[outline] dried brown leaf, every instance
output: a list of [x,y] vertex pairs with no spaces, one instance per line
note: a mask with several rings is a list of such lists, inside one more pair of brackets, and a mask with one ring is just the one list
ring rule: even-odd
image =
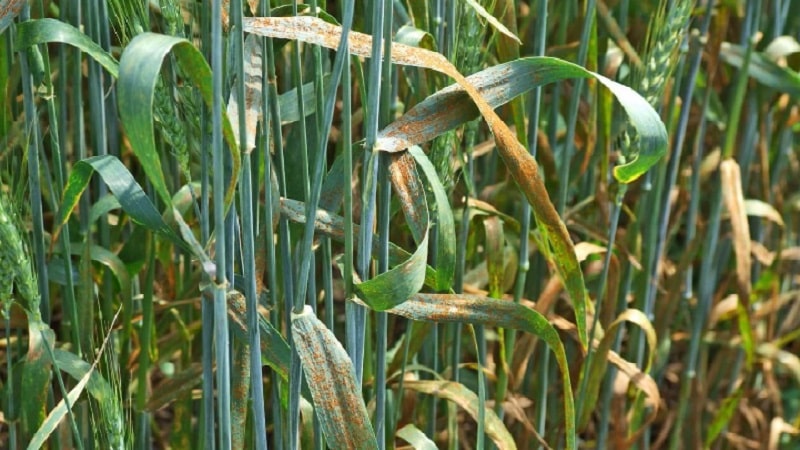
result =
[[741,301],[746,306],[749,302],[751,286],[751,244],[750,233],[741,182],[741,175],[738,163],[730,158],[720,163],[720,170],[723,200],[729,212],[733,236],[734,251],[736,255],[736,265],[737,283]]

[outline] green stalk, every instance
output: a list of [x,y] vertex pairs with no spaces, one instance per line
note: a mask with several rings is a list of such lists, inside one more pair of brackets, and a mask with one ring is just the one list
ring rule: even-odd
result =
[[[254,425],[254,445],[257,450],[267,450],[267,437],[263,387],[258,302],[258,293],[256,289],[255,252],[256,244],[254,234],[254,223],[251,148],[245,148],[242,157],[242,173],[239,182],[242,225],[243,257],[242,265],[245,282],[245,293],[247,313],[250,377],[250,396]],[[231,36],[234,46],[234,68],[238,79],[236,97],[243,100],[238,102],[239,132],[239,142],[243,143],[247,142],[247,133],[245,103],[244,63],[243,59],[242,6],[241,2],[232,2],[231,9],[232,31]]]
[[[362,224],[360,229],[359,246],[359,258],[357,270],[362,281],[369,280],[369,269],[370,265],[376,202],[378,158],[378,152],[374,147],[377,135],[380,115],[380,106],[382,79],[381,63],[383,56],[383,50],[380,39],[372,39],[372,57],[369,63],[369,72],[367,84],[367,101],[365,119],[365,139],[364,170],[362,190]],[[360,385],[363,376],[364,360],[364,342],[366,318],[366,311],[362,308],[355,309],[356,340],[355,357],[353,361],[356,371],[356,377]],[[382,36],[384,28],[384,0],[374,0],[372,10],[371,33]]]
[[[559,188],[556,206],[560,214],[563,214],[566,206],[571,160],[575,150],[574,145],[574,141],[578,116],[578,108],[584,83],[584,79],[577,79],[574,83],[574,88],[571,94],[567,119],[567,129],[561,162],[559,169]],[[586,7],[583,26],[578,51],[578,58],[576,63],[581,66],[585,66],[588,53],[590,40],[593,39],[590,35],[595,18],[596,0],[588,0]]]
[[151,416],[146,407],[150,392],[149,375],[152,362],[150,358],[154,323],[153,298],[153,286],[155,275],[155,238],[150,236],[148,240],[148,261],[141,306],[142,314],[142,325],[140,331],[140,349],[137,376],[136,408],[137,412],[136,449],[149,449],[151,434],[150,424]]
[[[201,292],[202,301],[201,310],[202,333],[201,337],[203,377],[202,385],[203,395],[201,416],[203,425],[201,432],[201,436],[211,450],[215,449],[216,443],[214,403],[213,372],[213,342],[214,320],[213,299],[210,290],[205,290]],[[208,152],[203,152],[201,156],[201,207],[202,215],[200,219],[201,238],[203,243],[208,243],[210,239],[210,184]],[[208,120],[208,109],[204,107],[201,116],[201,129],[205,131]],[[205,271],[202,275],[202,282],[208,284],[212,282],[210,277]],[[206,144],[210,144],[210,138],[207,134],[202,137]]]
[[215,251],[216,275],[213,289],[214,299],[214,330],[216,373],[217,407],[217,422],[219,433],[220,450],[231,450],[230,390],[230,344],[228,327],[226,287],[228,283],[226,271],[227,262],[226,253],[227,234],[223,197],[225,190],[224,151],[222,139],[222,107],[224,70],[222,25],[219,19],[221,12],[221,2],[211,1],[211,56],[213,100],[211,113],[212,125],[211,143],[213,167],[213,192],[215,197],[214,208]]
[[[375,432],[379,450],[386,449],[386,434],[387,412],[386,398],[387,364],[386,358],[388,333],[388,314],[384,312],[376,312],[376,368],[375,381],[376,399]],[[372,113],[379,116],[379,126],[388,124],[391,111],[393,89],[396,85],[396,77],[393,77],[391,60],[393,12],[391,0],[377,0],[373,2],[373,8],[386,9],[380,14],[385,16],[381,29],[374,29],[372,33],[376,36],[380,33],[384,40],[383,58],[381,66],[381,95],[380,108]],[[389,271],[389,257],[391,198],[391,185],[388,170],[390,159],[389,154],[379,154],[378,191],[380,198],[377,204],[377,232],[379,237],[377,265],[377,274]]]
[[[37,278],[40,297],[40,312],[43,323],[50,323],[50,301],[45,250],[44,228],[42,204],[42,195],[40,181],[39,158],[41,143],[41,136],[33,93],[33,84],[35,80],[29,67],[31,59],[27,50],[19,53],[20,69],[23,93],[26,129],[32,131],[27,148],[28,184],[30,192],[33,235],[34,264],[37,270]],[[20,20],[29,20],[29,6],[25,5],[20,16]]]
[[[214,402],[213,344],[214,332],[214,311],[213,296],[210,289],[202,289],[201,294],[201,320],[202,324],[201,339],[201,360],[203,377],[202,384],[202,398],[200,439],[212,450],[216,448],[216,438]],[[209,159],[209,151],[203,151],[200,156],[201,160],[200,175],[201,186],[200,211],[200,230],[201,242],[206,246],[210,245],[211,227],[211,213],[210,202],[211,180],[210,169],[214,166]],[[211,57],[210,45],[211,17],[206,13],[201,13],[201,41],[204,55],[208,61]],[[202,133],[202,148],[211,148],[211,136],[208,132],[210,113],[206,105],[201,104],[200,129]],[[213,281],[208,272],[204,271],[201,275],[201,282],[206,286],[211,285]]]
[[[388,324],[387,312],[375,312],[377,337],[376,350],[375,396],[376,401],[375,420],[374,427],[379,450],[384,450],[386,446],[386,364]],[[389,243],[391,199],[391,186],[388,172],[389,156],[385,154],[379,156],[380,160],[379,181],[378,192],[379,196],[377,212],[378,254],[378,262],[377,273],[382,273],[389,270]]]
[[[88,81],[91,123],[92,143],[96,155],[104,155],[108,153],[107,115],[104,95],[106,87],[105,78],[110,77],[103,72],[99,64],[92,59],[88,59]],[[103,276],[101,302],[101,313],[104,320],[108,320],[113,314],[113,277],[111,271],[105,270]],[[87,33],[95,42],[101,42],[100,25],[109,23],[108,17],[102,14],[105,8],[93,7],[87,9]],[[110,248],[111,244],[109,224],[107,218],[107,214],[102,214],[98,220],[99,238],[99,244],[105,248]],[[98,183],[96,197],[101,198],[109,192],[105,183]]]

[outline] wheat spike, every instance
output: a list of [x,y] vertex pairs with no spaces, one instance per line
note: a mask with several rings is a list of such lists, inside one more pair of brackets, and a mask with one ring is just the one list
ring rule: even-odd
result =
[[664,90],[676,66],[680,47],[682,45],[692,9],[692,0],[677,0],[671,1],[661,0],[658,12],[653,18],[650,23],[647,41],[647,50],[645,54],[645,66],[639,80],[639,91],[651,105],[657,108],[660,104]]

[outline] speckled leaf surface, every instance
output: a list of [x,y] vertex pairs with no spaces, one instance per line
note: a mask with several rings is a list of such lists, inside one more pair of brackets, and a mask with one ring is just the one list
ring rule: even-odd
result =
[[292,313],[292,337],[308,383],[317,416],[328,446],[333,449],[360,449],[377,448],[377,443],[368,414],[357,384],[352,363],[343,347],[333,334],[315,315],[308,304],[300,314]]

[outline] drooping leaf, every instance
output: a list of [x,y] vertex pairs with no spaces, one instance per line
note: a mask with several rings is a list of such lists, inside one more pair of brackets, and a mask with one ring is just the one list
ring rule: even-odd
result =
[[415,450],[437,450],[438,448],[434,442],[429,438],[418,428],[413,424],[410,423],[397,430],[397,436],[412,445]]
[[[189,41],[185,39],[153,33],[144,33],[135,37],[126,47],[120,60],[118,88],[119,110],[121,120],[131,143],[132,148],[154,188],[163,202],[169,204],[171,197],[168,192],[155,143],[153,107],[156,87],[164,60],[171,53],[191,80],[193,86],[197,88],[207,106],[211,108],[213,103],[212,78],[211,70],[201,52]],[[235,135],[227,115],[224,111],[222,115],[223,134],[231,153],[232,169],[231,179],[224,195],[225,210],[231,205],[238,180],[241,159]]]
[[[785,92],[796,98],[800,95],[800,74],[788,68],[782,67],[777,64],[761,53],[753,52],[750,59],[747,69],[749,75],[763,85],[781,92]],[[741,69],[745,59],[746,49],[739,45],[723,42],[720,48],[720,58],[726,63],[734,67]]]
[[[287,380],[288,376],[291,358],[291,349],[278,330],[268,321],[259,314],[262,362],[274,370],[283,380]],[[244,296],[240,292],[233,290],[228,293],[228,312],[233,332],[238,334],[240,339],[247,339],[246,303]]]
[[785,225],[782,217],[775,207],[763,201],[755,199],[746,199],[744,202],[744,206],[747,216],[760,217],[770,220],[782,227]]
[[[344,242],[344,220],[341,216],[333,214],[323,209],[318,209],[315,220],[315,231],[325,235],[339,242]],[[290,221],[302,224],[306,221],[304,204],[298,201],[281,197],[280,202],[280,212]],[[390,241],[389,246],[389,261],[391,266],[397,266],[409,260],[412,256],[409,252],[400,247]],[[435,287],[438,275],[434,269],[427,265],[425,272],[424,284],[431,287]],[[354,225],[353,233],[358,235],[359,229],[359,225]],[[379,243],[375,240],[373,245],[376,250]]]
[[554,354],[562,376],[566,442],[567,448],[576,449],[576,437],[575,410],[568,364],[564,347],[555,329],[543,315],[518,303],[471,295],[429,294],[417,294],[405,302],[387,311],[387,312],[415,320],[456,323],[464,323],[522,330],[537,336],[547,343]]
[[[603,337],[597,345],[592,357],[588,372],[583,375],[587,377],[587,385],[582,412],[578,422],[580,428],[586,425],[595,407],[608,362],[611,349],[616,337],[618,328],[627,321],[636,325],[643,331],[646,339],[648,354],[642,373],[648,374],[656,353],[657,337],[652,324],[644,313],[635,309],[628,309],[620,314],[609,326]],[[659,402],[659,397],[650,399],[657,406]],[[654,395],[650,392],[646,392],[649,396]]]
[[[666,130],[657,113],[638,93],[627,87],[574,64],[553,57],[526,57],[488,68],[466,78],[478,91],[493,109],[507,103],[522,94],[534,88],[561,80],[575,78],[595,78],[608,88],[627,112],[633,126],[640,135],[639,154],[624,155],[628,162],[615,168],[615,175],[620,182],[628,183],[636,179],[663,156],[666,149]],[[400,151],[413,145],[426,142],[443,133],[477,117],[480,112],[461,85],[454,84],[430,96],[380,132],[376,144],[383,151]]]
[[383,311],[396,306],[404,302],[413,295],[419,292],[424,284],[426,276],[428,240],[429,232],[426,230],[423,240],[410,258],[387,271],[377,275],[367,281],[354,283],[354,288],[359,297],[374,310]]
[[57,42],[73,46],[90,56],[114,77],[118,77],[119,71],[119,63],[98,44],[93,41],[85,34],[70,24],[54,19],[45,18],[23,22],[17,25],[17,33],[15,44],[18,50],[36,45]]
[[186,250],[190,250],[186,244],[164,221],[161,215],[125,166],[115,157],[111,155],[105,155],[88,158],[78,162],[73,167],[66,185],[61,203],[61,208],[57,217],[54,234],[58,235],[61,227],[65,224],[87,186],[93,173],[97,172],[117,199],[122,208],[131,218],[135,222],[154,232],[159,233]]
[[[467,412],[473,419],[478,420],[479,405],[478,396],[462,384],[457,382],[440,380],[408,380],[403,384],[408,389],[442,398],[455,403]],[[500,450],[509,450],[517,448],[515,441],[501,420],[493,410],[485,408],[485,431]]]
[[334,449],[346,449],[377,448],[377,443],[363,399],[356,380],[352,362],[341,344],[334,335],[315,315],[310,306],[306,305],[304,311],[298,314],[292,313],[292,337],[306,377],[320,425],[328,445]]

